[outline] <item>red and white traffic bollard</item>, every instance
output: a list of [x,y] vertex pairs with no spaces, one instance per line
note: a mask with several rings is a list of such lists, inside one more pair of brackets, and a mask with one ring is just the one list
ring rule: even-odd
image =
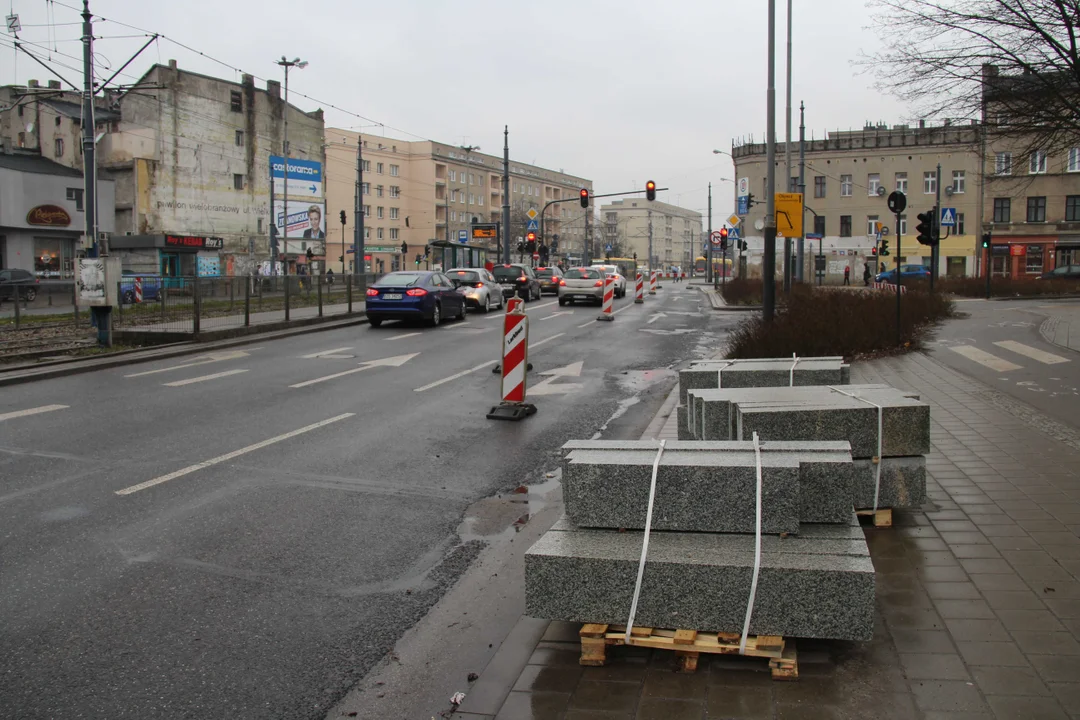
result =
[[501,402],[486,415],[490,419],[520,420],[536,412],[536,407],[526,402],[526,372],[528,365],[527,353],[528,349],[528,318],[523,309],[522,300],[514,298],[518,301],[508,303],[508,311],[504,317],[504,326],[501,355]]
[[613,276],[609,275],[604,275],[604,281],[602,309],[600,314],[596,320],[611,321],[614,319],[612,310],[615,280]]
[[142,279],[139,277],[134,277],[134,303],[143,303],[143,296]]
[[640,304],[644,302],[643,293],[643,277],[641,273],[637,271],[636,276],[635,304]]
[[657,272],[654,270],[650,272],[650,278],[649,289],[648,294],[652,295],[656,295],[657,281]]

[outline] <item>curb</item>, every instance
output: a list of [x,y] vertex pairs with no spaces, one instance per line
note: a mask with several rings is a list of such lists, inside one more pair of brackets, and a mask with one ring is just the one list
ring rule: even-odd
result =
[[[202,342],[193,341],[166,345],[151,349],[145,348],[120,351],[104,356],[89,358],[74,358],[54,361],[47,364],[22,365],[8,370],[0,370],[0,387],[80,374],[100,370],[208,352],[212,350],[246,345],[264,341],[301,335],[353,326],[367,323],[366,313],[360,312],[347,319],[332,319],[319,323],[312,323],[284,330],[271,330],[264,332],[254,332],[231,339]],[[164,351],[157,348],[172,348]]]
[[[1080,294],[1069,294],[1067,295],[1037,295],[1031,296],[1027,295],[1023,296],[996,296],[989,299],[992,301],[1047,301],[1080,299]],[[984,300],[987,298],[971,298]]]
[[708,300],[713,310],[733,312],[758,311],[762,309],[762,305],[729,305],[725,302],[720,294],[707,285],[700,285],[696,287],[703,292]]

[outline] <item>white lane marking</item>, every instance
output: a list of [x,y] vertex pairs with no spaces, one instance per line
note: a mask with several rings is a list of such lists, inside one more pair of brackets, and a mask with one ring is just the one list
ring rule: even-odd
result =
[[297,436],[353,416],[355,413],[346,413],[312,424],[246,447],[190,466],[136,485],[131,486],[115,492],[118,495],[128,495],[212,466],[268,446]]
[[528,348],[530,350],[565,335],[565,333],[558,333],[537,342],[530,344]]
[[39,414],[68,408],[70,406],[54,404],[23,410],[0,414],[0,421]]
[[595,326],[596,322],[595,320],[590,320],[590,321],[577,326],[579,328],[583,328],[591,326]]
[[623,307],[613,311],[612,314],[614,315],[625,310],[631,309],[633,306],[633,304],[628,304]]
[[422,334],[419,332],[413,332],[409,333],[401,334],[394,336],[392,336],[385,339],[389,341],[401,339],[416,336]]
[[251,348],[247,351],[237,351],[225,352],[201,357],[207,357],[207,359],[147,371],[126,375],[125,378],[132,378],[150,375],[209,364],[222,361],[242,358],[247,357],[249,352],[260,348]]
[[318,358],[325,355],[334,355],[343,351],[352,349],[352,346],[343,347],[320,351],[315,353],[299,356],[303,359],[309,359]]
[[535,310],[551,306],[557,304],[558,300],[553,300],[543,304],[531,306],[526,309],[530,310]]
[[248,369],[236,369],[232,370],[207,375],[166,383],[163,385],[169,387],[178,387],[224,377],[248,372]]
[[360,372],[377,367],[398,367],[421,353],[414,353],[406,355],[398,356],[376,360],[362,362],[359,367],[291,385],[290,388],[300,388]]
[[486,367],[492,367],[491,360],[474,367],[446,377],[427,385],[414,389],[414,392],[423,392],[464,376]]
[[1023,367],[1015,364],[969,345],[950,347],[951,350],[973,361],[998,372],[1006,372],[1019,369]]
[[1057,364],[1069,362],[1067,358],[1051,353],[1014,341],[1000,341],[993,343],[997,346],[1046,364]]
[[569,315],[573,314],[573,311],[558,311],[540,319],[540,321],[544,321],[555,318],[560,316]]

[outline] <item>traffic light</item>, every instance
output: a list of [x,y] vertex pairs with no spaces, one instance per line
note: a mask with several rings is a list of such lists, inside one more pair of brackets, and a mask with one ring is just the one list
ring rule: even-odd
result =
[[528,232],[526,236],[526,250],[531,253],[536,251],[536,236],[535,232]]
[[991,247],[992,239],[992,234],[988,232],[982,235],[982,249],[988,249]]
[[652,201],[656,200],[656,186],[655,182],[650,180],[646,184],[646,194],[647,200]]
[[421,254],[417,253],[415,257],[415,263],[418,267],[422,262],[422,258]]
[[580,199],[580,203],[582,208],[589,208],[589,192],[587,188],[583,188],[579,191]]
[[918,242],[925,245],[934,245],[934,210],[917,214],[918,224],[916,225],[917,237]]
[[739,241],[739,247],[740,251],[747,251],[748,247],[747,243],[745,240],[741,239]]
[[340,221],[343,226],[347,225],[346,224],[346,213],[343,209],[340,212]]
[[635,251],[633,254],[633,259],[635,264],[635,268],[636,268],[637,262],[637,254]]
[[524,252],[525,246],[524,240],[520,238],[517,241],[517,249],[519,253]]
[[407,254],[407,247],[408,249],[407,243],[403,242],[401,246],[401,251],[403,256]]
[[429,245],[425,246],[424,253],[424,257],[426,258],[430,256],[430,253],[431,249]]
[[721,242],[720,245],[721,252],[726,252],[727,247],[727,243],[729,232],[726,227],[723,227],[719,230]]
[[748,193],[747,198],[747,205],[748,207],[752,207],[757,203],[755,202],[753,193]]
[[883,257],[889,256],[889,241],[883,238],[881,242],[879,251],[877,252],[878,256]]
[[314,254],[312,248],[307,248],[306,252],[306,256],[309,262],[312,261]]
[[878,254],[878,249],[879,248],[875,247],[871,249],[871,255],[876,257]]

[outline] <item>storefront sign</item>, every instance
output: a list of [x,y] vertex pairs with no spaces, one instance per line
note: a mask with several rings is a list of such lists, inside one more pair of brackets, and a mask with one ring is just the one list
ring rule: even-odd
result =
[[168,247],[183,247],[197,249],[223,249],[223,238],[191,236],[187,236],[165,235],[165,245]]
[[1010,255],[1015,256],[1022,256],[1026,254],[1026,245],[1009,245]]
[[71,223],[71,218],[68,212],[64,208],[54,205],[41,205],[31,209],[26,216],[26,221],[27,225],[53,227],[68,227]]

